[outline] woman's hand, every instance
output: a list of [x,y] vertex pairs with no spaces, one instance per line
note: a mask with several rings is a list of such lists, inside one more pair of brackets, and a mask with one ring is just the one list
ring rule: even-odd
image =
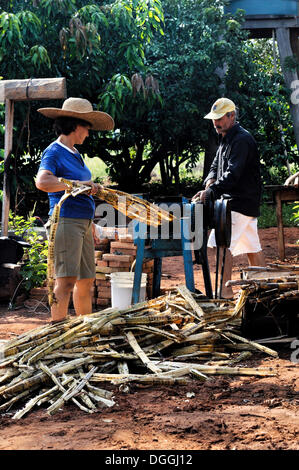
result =
[[97,225],[94,222],[92,225],[92,232],[95,245],[100,244],[101,240],[101,226]]
[[94,195],[98,193],[99,192],[104,189],[104,187],[98,183],[94,183],[94,182],[90,180],[91,181],[78,181],[78,183],[83,185],[90,186],[91,188],[89,192],[89,194]]

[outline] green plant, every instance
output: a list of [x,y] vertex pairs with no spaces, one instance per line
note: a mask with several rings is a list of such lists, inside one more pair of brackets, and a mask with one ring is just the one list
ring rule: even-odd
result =
[[[293,206],[293,211],[294,211],[291,218],[298,227],[299,225],[299,202],[295,202],[295,204]],[[299,238],[297,241],[297,244],[299,244]]]
[[47,265],[48,241],[43,239],[44,238],[35,231],[36,221],[36,217],[33,216],[34,208],[26,220],[23,216],[16,215],[10,210],[8,229],[14,231],[15,235],[20,237],[30,245],[30,248],[25,248],[20,273],[23,278],[23,285],[26,290],[29,291],[34,287],[39,287],[43,285],[47,277]]
[[[275,208],[272,204],[263,203],[261,206],[261,214],[258,220],[258,227],[262,228],[277,227],[277,220]],[[283,220],[284,227],[294,227],[295,223],[293,217],[293,208],[292,204],[283,204],[282,208],[282,212]]]
[[293,212],[294,210],[292,217],[291,217],[294,221],[299,227],[299,202],[296,202],[293,207]]

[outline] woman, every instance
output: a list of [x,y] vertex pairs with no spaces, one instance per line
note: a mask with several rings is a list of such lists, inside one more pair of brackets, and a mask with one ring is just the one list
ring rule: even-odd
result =
[[58,138],[46,148],[43,153],[36,181],[37,188],[48,193],[50,208],[49,215],[51,215],[55,205],[60,199],[67,187],[64,183],[59,182],[58,178],[63,177],[67,179],[91,186],[90,194],[83,194],[66,199],[61,206],[60,217],[55,239],[55,252],[54,258],[56,282],[54,290],[55,300],[51,308],[52,322],[65,320],[67,315],[71,292],[73,292],[73,303],[77,315],[84,315],[92,312],[92,289],[95,276],[94,249],[94,226],[93,222],[95,205],[92,195],[98,190],[99,186],[91,181],[91,173],[85,164],[82,157],[75,146],[82,144],[89,134],[89,130],[112,130],[114,126],[113,118],[105,113],[93,110],[91,103],[87,100],[80,98],[69,98],[63,102],[62,108],[42,108],[37,111],[49,118],[54,120],[54,129]]

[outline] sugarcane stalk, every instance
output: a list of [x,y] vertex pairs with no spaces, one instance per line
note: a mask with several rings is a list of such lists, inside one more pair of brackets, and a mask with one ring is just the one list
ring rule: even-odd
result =
[[200,344],[206,342],[207,340],[216,339],[219,335],[216,333],[211,331],[211,332],[206,331],[201,333],[191,335],[186,338],[184,342],[191,342],[195,344]]
[[32,393],[32,390],[26,390],[21,393],[13,397],[12,398],[1,405],[0,406],[0,412],[6,411],[10,409],[12,405],[13,405],[18,401],[24,398]]
[[231,332],[226,332],[226,335],[230,338],[232,338],[244,343],[248,344],[261,351],[274,357],[278,357],[278,355],[277,351],[275,351],[262,345],[252,341],[246,339],[242,337]]
[[191,374],[196,378],[203,382],[207,380],[208,378],[208,377],[199,371],[195,369],[191,368],[190,371]]
[[[5,386],[0,388],[0,396],[8,397],[13,395],[16,393],[24,391],[41,384],[46,382],[49,380],[48,375],[44,372],[38,372],[38,373],[28,378],[21,380],[16,383],[12,385]],[[74,360],[62,365],[56,365],[51,368],[51,372],[54,374],[60,375],[86,363],[91,362],[91,359],[88,357]]]
[[93,393],[94,392],[89,391],[89,394],[93,400],[97,402],[97,405],[102,405],[102,407],[111,407],[115,405],[115,402],[112,400],[107,399],[98,395]]
[[185,285],[178,285],[177,290],[181,296],[185,299],[187,303],[191,308],[198,319],[201,320],[204,315],[204,313],[202,309],[198,303],[196,302],[192,296],[191,292],[189,291]]
[[76,387],[76,382],[75,378],[73,381],[73,385],[70,386],[68,390],[65,389],[62,384],[59,380],[46,365],[40,362],[39,365],[40,367],[53,381],[63,393],[61,397],[52,405],[46,410],[50,414],[54,414],[64,403],[66,400],[71,399],[80,409],[85,411],[90,412],[90,410],[81,405],[73,396],[70,392],[70,388],[71,389]]
[[280,302],[278,301],[285,300],[295,300],[299,298],[299,290],[291,290],[293,291],[286,292],[282,294],[278,297],[274,299],[273,299],[271,303]]
[[252,353],[249,351],[244,351],[240,353],[236,358],[231,358],[233,359],[229,360],[229,364],[227,365],[232,365],[236,363],[240,362],[249,358],[252,357]]
[[[166,211],[161,209],[157,206],[152,204],[145,200],[121,191],[100,187],[93,197],[97,197],[106,202],[125,215],[133,219],[138,219],[139,221],[148,225],[159,226],[164,221],[173,221],[174,218],[172,214]],[[63,178],[59,178],[60,181],[68,185],[70,191],[77,187],[79,190],[80,185]],[[85,190],[92,189],[87,187]],[[75,191],[73,194],[76,195]]]
[[277,263],[269,263],[269,266],[279,270],[298,270],[299,272],[299,265],[289,265],[291,264],[286,265]]
[[136,330],[141,331],[150,332],[159,336],[163,336],[175,342],[180,342],[184,339],[184,335],[179,335],[179,333],[175,334],[157,328],[145,326],[136,326],[134,327],[130,327],[130,330]]
[[36,362],[48,353],[52,352],[56,349],[63,345],[68,343],[75,335],[75,334],[87,326],[84,322],[67,331],[58,337],[52,340],[45,346],[41,349],[36,352],[36,349],[27,358],[27,362],[29,365]]
[[64,399],[66,401],[78,394],[80,393],[80,392],[85,386],[89,380],[92,375],[98,370],[98,369],[99,368],[94,366],[76,386],[67,394],[66,395]]
[[2,384],[4,383],[13,377],[14,377],[19,374],[18,370],[12,369],[10,369],[4,374],[0,377],[0,384]]
[[[217,367],[204,365],[194,364],[185,364],[185,368],[182,368],[180,363],[170,362],[165,361],[163,364],[157,363],[161,369],[169,367],[175,367],[176,364],[178,368],[179,366],[180,373],[183,373],[183,369],[187,372],[191,368],[198,370],[205,374],[212,375],[245,375],[268,376],[273,376],[278,375],[270,368],[266,369],[258,368],[260,369],[255,368],[227,367]],[[168,374],[168,372],[165,372],[160,374],[160,375],[164,376]]]
[[[26,414],[37,404],[46,397],[48,398],[51,394],[55,392],[60,389],[59,388],[57,384],[51,388],[34,397],[28,402],[26,404],[24,408],[15,413],[12,419],[16,419],[16,420],[21,418]],[[63,386],[70,382],[73,378],[69,378],[65,380],[62,383]]]
[[160,369],[153,364],[152,363],[148,357],[140,347],[134,335],[130,330],[126,334],[127,339],[130,345],[134,351],[141,360],[146,366],[146,367],[154,373],[157,374],[160,372]]
[[[65,402],[64,398],[64,394],[61,395],[51,406],[47,408],[47,412],[49,415],[53,415],[54,414],[63,406]],[[72,398],[72,400],[78,407],[81,410],[88,413],[93,413],[93,410],[91,410],[88,408],[82,405],[79,401],[74,398]],[[66,389],[65,394],[69,391],[67,390]]]
[[86,384],[87,389],[95,395],[100,396],[98,397],[104,398],[108,400],[113,401],[112,399],[113,397],[113,392],[96,387],[93,386],[89,383]]
[[129,374],[129,370],[128,365],[126,361],[120,361],[117,363],[117,367],[120,374]]

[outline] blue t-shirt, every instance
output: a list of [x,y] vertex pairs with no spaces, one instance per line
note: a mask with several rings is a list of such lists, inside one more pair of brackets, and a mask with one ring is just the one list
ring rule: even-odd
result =
[[[72,180],[87,181],[91,180],[91,172],[85,164],[80,153],[74,153],[62,145],[55,141],[44,150],[39,168],[39,170],[46,170],[50,171],[56,176]],[[82,194],[74,197],[70,195],[62,204],[60,214],[61,217],[76,218],[90,219],[94,218],[95,204],[92,196],[86,194]],[[65,191],[61,191],[57,192],[49,192],[48,194],[50,207],[49,214],[50,216],[52,214],[55,204],[58,203]]]

